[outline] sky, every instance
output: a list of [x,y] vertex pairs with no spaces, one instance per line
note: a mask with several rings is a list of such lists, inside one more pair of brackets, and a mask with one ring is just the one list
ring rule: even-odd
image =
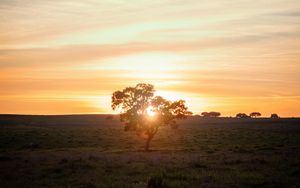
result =
[[184,99],[192,112],[197,115],[204,111],[219,111],[224,116],[234,116],[239,112],[249,113],[255,111],[261,112],[262,116],[269,117],[271,113],[277,113],[283,117],[295,117],[300,115],[300,0],[210,0],[126,0],[0,0],[0,114],[51,114],[116,113],[111,110],[111,96],[113,92],[138,83],[153,83],[158,94],[170,100]]

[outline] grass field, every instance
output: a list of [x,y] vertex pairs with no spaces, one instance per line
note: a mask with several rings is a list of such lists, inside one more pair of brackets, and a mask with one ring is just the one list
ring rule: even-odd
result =
[[0,116],[0,183],[1,187],[120,187],[300,187],[300,119],[286,119],[274,120],[264,119],[240,120],[232,118],[208,119],[193,117],[181,122],[178,129],[172,129],[166,128],[160,129],[150,145],[151,152],[143,152],[144,140],[138,137],[132,132],[124,132],[123,128],[116,117],[110,119],[103,115],[86,115],[82,116]]

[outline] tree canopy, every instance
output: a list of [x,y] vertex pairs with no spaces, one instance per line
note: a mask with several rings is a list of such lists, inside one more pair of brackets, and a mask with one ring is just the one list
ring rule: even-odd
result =
[[153,85],[144,83],[140,83],[133,87],[127,87],[121,91],[115,91],[112,96],[112,110],[120,110],[120,120],[125,123],[125,131],[136,131],[137,134],[145,138],[146,138],[145,150],[148,151],[150,142],[161,126],[170,126],[174,128],[176,127],[176,120],[186,118],[187,116],[192,114],[185,105],[185,101],[183,100],[174,101],[174,102],[167,100],[160,96],[155,96],[155,90]]
[[250,112],[250,117],[254,117],[255,118],[261,116],[261,113],[259,112],[252,112],[251,114]]
[[236,113],[236,118],[249,118],[251,116],[246,115],[248,114],[242,113],[238,113],[237,115]]
[[200,114],[204,117],[217,117],[221,116],[221,113],[219,112],[203,112]]
[[278,114],[274,113],[273,115],[272,113],[270,118],[272,118],[276,119],[280,118]]

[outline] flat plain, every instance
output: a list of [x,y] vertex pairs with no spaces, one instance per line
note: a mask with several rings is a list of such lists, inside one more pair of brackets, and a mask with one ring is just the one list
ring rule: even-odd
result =
[[252,119],[214,118],[190,117],[186,120],[180,121],[177,129],[161,128],[151,143],[151,152],[143,152],[144,140],[132,132],[125,132],[117,116],[103,115],[36,116],[0,115],[0,187],[84,187],[88,188],[99,187],[300,187],[300,119],[296,118],[270,119],[266,118]]

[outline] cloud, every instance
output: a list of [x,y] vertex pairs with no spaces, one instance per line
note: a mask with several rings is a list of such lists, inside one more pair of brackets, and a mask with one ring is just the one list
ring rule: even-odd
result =
[[202,41],[204,42],[165,44],[136,43],[121,44],[119,45],[75,45],[65,46],[54,48],[43,48],[21,49],[12,49],[0,50],[0,67],[12,67],[19,66],[17,67],[36,66],[46,66],[65,65],[64,63],[71,65],[78,63],[84,63],[91,60],[100,59],[119,56],[124,55],[132,54],[136,54],[144,52],[159,51],[171,52],[191,50],[196,47],[200,47],[205,48],[208,46],[208,41]]

